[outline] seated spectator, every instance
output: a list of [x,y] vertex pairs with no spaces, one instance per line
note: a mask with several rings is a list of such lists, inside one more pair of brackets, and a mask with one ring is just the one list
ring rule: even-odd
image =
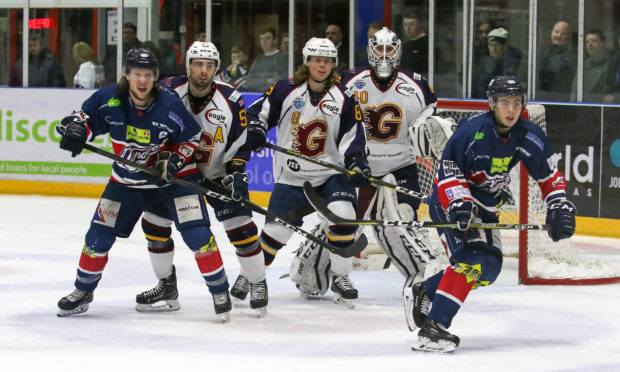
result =
[[428,74],[428,61],[429,51],[428,47],[429,39],[425,31],[425,22],[422,16],[417,13],[408,13],[403,16],[403,26],[404,34],[402,46],[401,68],[407,70],[421,74],[426,77]]
[[280,43],[279,48],[280,52],[285,53],[283,54],[288,54],[289,44],[289,37],[287,33],[283,34],[282,39]]
[[[116,82],[117,73],[116,69],[117,61],[116,45],[109,45],[106,49],[106,54],[102,62],[104,69],[105,78],[106,78],[105,84],[111,84]],[[130,49],[141,47],[142,43],[137,37],[137,29],[136,25],[130,22],[128,22],[123,24],[122,30],[123,46],[123,58]]]
[[577,62],[577,57],[575,52],[571,50],[569,41],[571,33],[570,25],[564,21],[559,21],[554,26],[551,33],[551,44],[543,47],[539,55],[537,64],[538,68],[538,77],[537,82],[538,86],[537,99],[541,100],[564,101],[568,101],[570,97],[571,85],[575,74]]
[[97,60],[91,47],[86,43],[81,41],[73,45],[72,52],[72,56],[74,61],[79,67],[77,72],[74,77],[73,84],[74,88],[85,88],[90,89],[103,87],[105,80],[103,67]]
[[489,52],[487,44],[488,38],[489,33],[495,28],[493,24],[489,21],[482,21],[478,24],[474,46],[474,53],[473,60],[475,64],[479,63],[481,59],[489,55]]
[[248,72],[248,68],[245,64],[247,58],[244,52],[237,46],[233,46],[231,49],[231,59],[232,63],[224,69],[217,75],[215,80],[223,81],[231,85],[236,88],[239,88],[245,81],[246,76]]
[[[56,59],[52,50],[41,46],[41,37],[37,34],[31,34],[29,38],[28,48],[29,52],[28,69],[28,87],[66,87],[63,71],[59,63]],[[10,75],[9,86],[19,87],[23,85],[23,81],[22,77],[23,71],[23,60],[20,58],[14,65]]]
[[[606,38],[602,31],[598,29],[588,30],[585,37],[587,57],[584,62],[583,69],[583,102],[594,102],[613,103],[615,100],[613,89],[613,82],[615,77],[616,61],[612,52],[606,50]],[[571,101],[575,101],[577,97],[577,76],[575,76],[571,93]]]
[[264,27],[260,33],[260,47],[264,52],[255,58],[246,77],[246,81],[239,89],[246,91],[259,92],[263,91],[276,81],[287,77],[288,73],[288,56],[282,53],[278,48],[278,40],[276,36],[276,30],[272,27]]
[[520,66],[523,58],[523,54],[520,50],[508,45],[508,31],[503,28],[498,28],[491,31],[488,36],[487,45],[489,51],[489,55],[483,58],[474,68],[472,83],[472,98],[486,98],[486,90],[490,81],[496,76],[501,75],[516,75],[521,74]]
[[338,52],[338,64],[334,70],[338,73],[348,68],[349,60],[349,52],[347,44],[344,41],[343,33],[341,27],[336,24],[330,24],[325,30],[325,38],[329,39],[335,46]]
[[[368,45],[366,42],[364,45],[356,50],[355,57],[355,67],[369,66],[368,53]],[[375,33],[383,28],[383,23],[379,21],[374,21],[369,23],[367,34],[367,38],[370,39]]]

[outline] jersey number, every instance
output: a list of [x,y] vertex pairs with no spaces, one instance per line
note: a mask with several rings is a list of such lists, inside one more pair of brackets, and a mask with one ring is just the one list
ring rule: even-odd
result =
[[368,92],[366,91],[354,91],[354,95],[359,102],[363,104],[366,104],[368,101]]

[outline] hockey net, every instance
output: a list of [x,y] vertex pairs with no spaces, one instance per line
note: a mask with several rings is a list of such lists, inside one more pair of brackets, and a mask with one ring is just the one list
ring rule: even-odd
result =
[[[620,273],[613,267],[602,261],[588,259],[580,254],[569,238],[556,243],[549,238],[547,232],[542,230],[501,230],[503,256],[518,258],[519,280],[521,284],[600,284],[620,282]],[[513,198],[500,207],[500,222],[516,224],[545,224],[546,207],[537,183],[529,176],[524,166],[520,164],[511,171],[510,191]],[[452,119],[457,123],[463,117],[475,115],[488,110],[488,102],[483,102],[439,100],[437,114]],[[426,195],[430,193],[437,168],[438,162],[430,158],[417,158],[419,181],[422,193]],[[523,116],[538,125],[546,132],[545,107],[537,104],[529,104],[524,112]],[[444,252],[435,229],[427,229],[431,243],[436,252]],[[365,251],[367,255],[375,253],[381,249],[369,230],[366,235],[370,238],[369,249]],[[418,211],[420,220],[430,220],[427,205],[423,203]]]

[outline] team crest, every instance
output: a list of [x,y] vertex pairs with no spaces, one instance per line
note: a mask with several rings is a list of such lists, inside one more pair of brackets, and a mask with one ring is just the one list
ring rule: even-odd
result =
[[304,105],[304,100],[299,97],[293,101],[293,106],[297,109],[299,109],[303,107]]
[[362,89],[366,84],[363,80],[358,80],[354,82],[354,86],[358,89]]

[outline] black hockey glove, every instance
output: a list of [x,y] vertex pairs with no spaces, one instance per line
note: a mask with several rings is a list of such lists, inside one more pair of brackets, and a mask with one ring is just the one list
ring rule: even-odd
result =
[[235,172],[226,176],[221,181],[224,186],[231,191],[231,198],[235,201],[239,201],[242,199],[249,199],[248,182],[248,178],[246,173]]
[[576,208],[573,203],[567,200],[559,200],[557,201],[552,201],[547,207],[546,224],[550,226],[550,230],[548,230],[548,235],[554,242],[558,242],[560,240],[569,238],[574,234],[576,223],[575,218],[576,212]]
[[253,152],[258,152],[262,151],[266,142],[266,134],[263,128],[259,126],[248,126],[247,133],[247,138],[246,143],[248,143]]
[[366,158],[363,154],[356,154],[349,156],[345,161],[345,165],[348,170],[356,172],[353,174],[349,174],[349,182],[352,186],[357,187],[365,187],[370,185],[370,181],[367,179],[372,176],[370,167],[368,162]]
[[467,201],[460,199],[458,199],[451,202],[447,210],[447,217],[449,222],[457,224],[457,229],[461,231],[466,231],[469,229],[471,222],[474,220],[476,207],[474,205],[471,201]]
[[71,152],[71,156],[74,157],[81,153],[87,138],[87,130],[86,125],[88,116],[80,110],[81,111],[74,111],[72,115],[66,117],[61,120],[61,126],[59,129],[62,135],[60,143],[60,148]]

